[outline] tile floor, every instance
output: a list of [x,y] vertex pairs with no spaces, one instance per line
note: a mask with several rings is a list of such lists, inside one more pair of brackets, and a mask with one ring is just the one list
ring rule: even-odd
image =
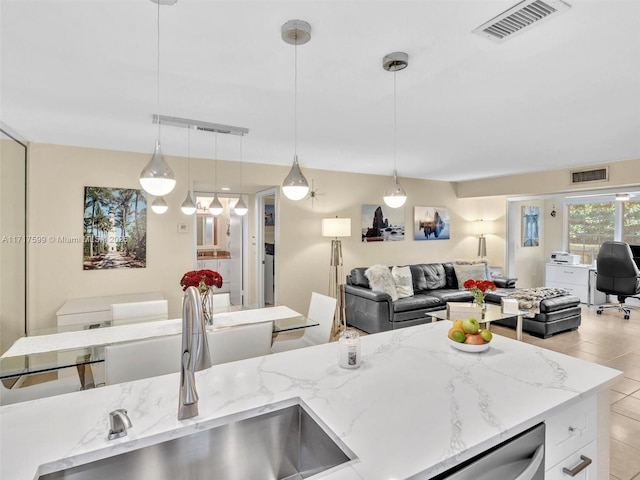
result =
[[[559,334],[543,340],[524,333],[523,341],[579,358],[618,369],[624,372],[624,376],[611,388],[611,423],[610,480],[640,480],[640,310],[632,311],[630,320],[624,320],[622,314],[613,309],[605,310],[601,316],[596,314],[597,307],[582,306],[582,324],[577,331]],[[503,327],[493,326],[492,332],[514,338],[514,331]]]

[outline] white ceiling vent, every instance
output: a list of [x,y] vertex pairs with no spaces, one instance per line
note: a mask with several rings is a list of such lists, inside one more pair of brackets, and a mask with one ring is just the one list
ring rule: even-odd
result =
[[603,167],[599,168],[590,170],[574,171],[571,172],[571,183],[574,184],[589,182],[601,182],[608,181],[608,167]]
[[541,23],[550,18],[569,9],[570,5],[560,0],[526,0],[521,2],[473,30],[472,32],[479,35],[497,42],[502,42],[512,37],[514,34],[519,33]]

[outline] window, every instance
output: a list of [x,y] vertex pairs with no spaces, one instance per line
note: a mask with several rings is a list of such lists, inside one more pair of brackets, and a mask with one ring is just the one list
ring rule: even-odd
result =
[[619,202],[607,201],[594,201],[587,203],[571,203],[567,205],[568,211],[568,253],[580,255],[581,263],[590,264],[597,256],[600,246],[604,241],[617,240],[634,245],[640,245],[640,201]]
[[640,201],[631,201],[627,202],[622,202],[622,241],[634,245],[640,245]]
[[573,204],[568,205],[569,246],[568,251],[581,257],[581,263],[590,264],[596,257],[602,242],[614,239],[615,221],[615,206],[613,202]]

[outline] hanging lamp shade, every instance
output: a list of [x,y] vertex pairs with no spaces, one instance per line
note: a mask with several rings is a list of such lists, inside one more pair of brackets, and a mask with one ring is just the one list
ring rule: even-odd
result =
[[139,180],[143,189],[150,194],[156,196],[161,197],[171,192],[176,184],[174,173],[163,157],[160,145],[160,139],[156,140],[155,149],[151,159],[141,172]]
[[311,27],[309,23],[302,20],[297,19],[285,22],[281,28],[281,36],[284,42],[295,46],[294,55],[295,60],[294,65],[294,155],[293,164],[290,171],[284,180],[282,185],[282,189],[285,196],[290,199],[296,201],[300,200],[306,197],[309,191],[309,185],[300,168],[297,153],[297,46],[307,44],[311,38]]
[[185,199],[181,206],[181,211],[186,215],[192,215],[196,212],[197,208],[197,207],[193,199],[193,197],[191,191],[189,190]]
[[404,205],[407,199],[406,193],[400,185],[397,180],[397,174],[394,169],[393,182],[385,191],[383,197],[385,204],[391,208],[398,208]]
[[158,197],[152,202],[151,207],[152,211],[157,214],[163,214],[167,212],[168,210],[168,206],[166,202],[163,197]]
[[383,69],[390,72],[394,73],[393,103],[394,141],[394,159],[393,182],[384,192],[383,197],[385,204],[391,208],[398,208],[404,205],[407,198],[406,193],[403,188],[399,185],[397,178],[397,171],[396,167],[397,161],[397,121],[396,78],[396,72],[407,68],[408,64],[408,55],[404,52],[394,52],[383,57]]
[[209,207],[209,211],[212,215],[217,216],[218,216],[223,212],[224,208],[216,193],[215,192],[214,197]]
[[237,215],[242,216],[243,216],[248,213],[248,208],[243,200],[242,196],[241,195],[239,199],[236,203],[234,207],[234,211]]
[[309,187],[307,179],[305,178],[300,169],[297,155],[294,155],[294,159],[292,167],[289,173],[283,182],[282,187],[284,193],[286,197],[292,200],[301,200],[309,193]]

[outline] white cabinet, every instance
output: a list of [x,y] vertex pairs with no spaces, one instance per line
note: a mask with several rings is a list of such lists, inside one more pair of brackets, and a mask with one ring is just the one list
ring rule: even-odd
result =
[[[597,469],[596,465],[597,451],[597,445],[594,440],[580,450],[570,455],[558,464],[545,472],[545,480],[597,480]],[[564,471],[565,468],[569,470],[578,469],[583,466],[585,467],[573,477]]]
[[221,289],[215,291],[214,293],[226,293],[230,291],[230,259],[209,259],[207,260],[198,260],[198,269],[209,269],[219,273],[223,279],[223,285]]
[[[598,455],[597,450],[597,431],[598,427],[597,406],[597,399],[594,395],[576,404],[569,406],[546,420],[545,447],[546,451],[545,466],[547,480],[565,480],[569,479],[596,480]],[[569,470],[581,470],[574,477],[564,472],[565,468]]]
[[581,303],[594,304],[601,304],[606,302],[606,297],[603,293],[596,290],[595,285],[596,271],[589,265],[574,265],[552,264],[546,264],[545,277],[547,287],[561,288],[567,291],[572,295],[579,297]]

